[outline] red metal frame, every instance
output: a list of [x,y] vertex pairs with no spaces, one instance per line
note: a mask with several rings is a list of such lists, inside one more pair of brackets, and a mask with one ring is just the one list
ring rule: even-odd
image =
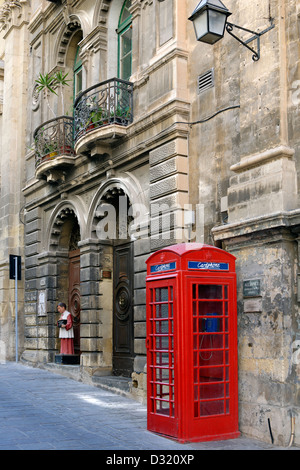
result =
[[148,409],[150,426],[155,431],[161,433],[176,432],[178,424],[178,413],[175,409],[175,405],[178,401],[177,395],[175,395],[175,385],[177,378],[175,380],[175,363],[177,363],[177,357],[175,360],[175,352],[177,348],[175,341],[176,335],[174,334],[177,329],[176,321],[174,317],[174,312],[177,309],[176,300],[174,293],[176,289],[176,279],[168,279],[162,284],[154,281],[148,291],[148,301],[147,330],[148,328],[147,340],[148,358],[147,367],[149,407]]
[[190,244],[182,244],[166,248],[150,256],[147,262],[147,340],[147,390],[148,410],[147,414],[148,430],[172,437],[183,442],[234,438],[239,436],[238,425],[237,331],[235,258],[227,252],[206,245]]

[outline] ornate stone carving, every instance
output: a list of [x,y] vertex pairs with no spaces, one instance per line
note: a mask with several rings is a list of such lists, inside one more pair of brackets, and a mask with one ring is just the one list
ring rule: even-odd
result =
[[11,26],[19,26],[22,21],[28,21],[28,14],[29,0],[7,0],[0,9],[0,31],[7,29]]
[[33,111],[37,111],[39,107],[40,103],[40,95],[38,91],[37,92],[38,84],[36,84],[33,89],[32,96],[32,106],[31,106]]

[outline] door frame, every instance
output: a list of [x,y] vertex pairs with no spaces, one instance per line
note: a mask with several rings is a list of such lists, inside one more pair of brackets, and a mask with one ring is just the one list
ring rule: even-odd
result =
[[[112,333],[112,367],[114,375],[121,375],[130,377],[133,371],[134,349],[134,339],[133,284],[134,279],[133,262],[133,242],[128,241],[121,243],[115,243],[113,246],[113,303],[112,314],[113,318]],[[127,273],[118,273],[116,253],[123,250],[129,252],[130,262]],[[120,339],[119,333],[123,335],[123,337],[127,337],[128,343],[123,345],[117,343]]]
[[[69,282],[68,289],[68,309],[72,315],[73,320],[74,336],[74,352],[79,355],[81,354],[80,343],[80,249],[69,251],[69,261],[68,278]],[[71,267],[73,265],[78,264],[79,276],[78,282],[75,282],[72,287],[70,284],[71,278]],[[77,309],[76,305],[74,310],[72,307],[72,302],[74,295],[78,297],[77,302],[79,299],[79,305]],[[73,314],[76,313],[76,315]]]

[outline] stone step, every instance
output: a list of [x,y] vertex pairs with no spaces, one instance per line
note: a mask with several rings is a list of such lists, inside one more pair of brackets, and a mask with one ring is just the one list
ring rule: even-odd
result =
[[55,363],[58,364],[77,365],[81,364],[80,363],[80,356],[78,355],[70,355],[59,354],[55,355]]
[[92,379],[93,384],[100,387],[104,389],[113,391],[114,393],[125,394],[129,394],[131,390],[131,385],[132,381],[131,378],[124,377],[120,376],[114,376],[110,375],[106,376],[102,376],[94,375]]

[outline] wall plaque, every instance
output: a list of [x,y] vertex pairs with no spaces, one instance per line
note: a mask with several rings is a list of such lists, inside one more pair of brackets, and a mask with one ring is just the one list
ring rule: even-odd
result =
[[256,298],[258,299],[250,299],[244,300],[244,313],[257,313],[262,312],[262,299],[260,298]]
[[40,290],[38,296],[38,314],[39,316],[43,316],[47,315],[46,306],[46,291],[44,290]]
[[243,283],[243,296],[246,297],[254,297],[261,296],[261,280],[259,279],[253,279],[251,280],[245,280]]

